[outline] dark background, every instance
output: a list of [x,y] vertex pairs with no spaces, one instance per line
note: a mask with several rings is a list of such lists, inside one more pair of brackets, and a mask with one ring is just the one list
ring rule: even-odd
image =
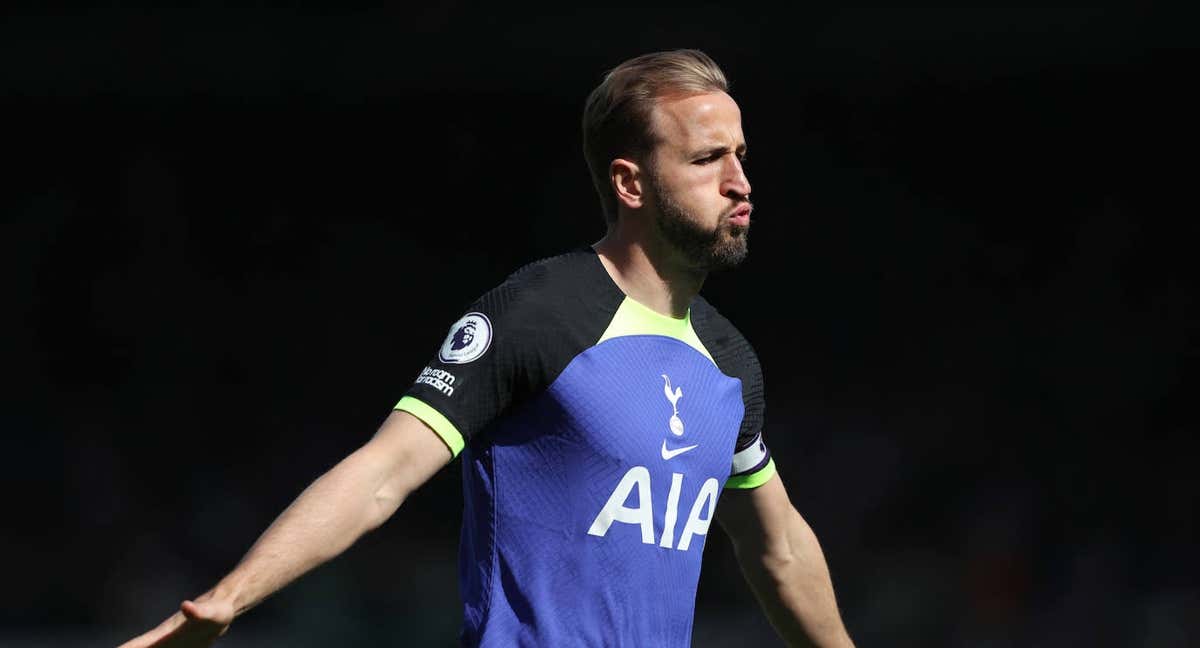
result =
[[[744,115],[756,209],[751,259],[738,271],[711,277],[704,292],[755,344],[766,374],[768,438],[794,502],[822,539],[847,624],[860,646],[1182,646],[1200,643],[1195,400],[1198,378],[1195,182],[1194,23],[1179,15],[1092,9],[758,10],[744,3],[540,9],[452,4],[407,8],[329,11],[112,6],[64,15],[15,10],[0,21],[0,98],[3,114],[2,241],[7,509],[1,531],[0,644],[108,646],[145,630],[216,581],[306,484],[370,437],[468,303],[525,262],[599,239],[603,223],[579,147],[582,100],[606,70],[636,53],[699,46],[724,66]],[[459,620],[455,562],[461,491],[457,461],[411,498],[389,524],[236,623],[227,645],[452,645]],[[697,602],[696,646],[776,644],[739,574],[724,534],[713,527]]]

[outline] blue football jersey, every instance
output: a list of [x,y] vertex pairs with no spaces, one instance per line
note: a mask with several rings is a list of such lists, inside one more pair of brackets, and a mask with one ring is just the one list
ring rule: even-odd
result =
[[464,513],[460,551],[460,589],[465,610],[461,642],[469,646],[689,646],[702,550],[722,488],[754,488],[774,475],[774,463],[761,437],[764,404],[761,371],[752,348],[735,328],[700,296],[682,320],[664,316],[623,295],[591,248],[530,264],[475,302],[451,328],[444,343],[396,407],[423,419],[463,461]]

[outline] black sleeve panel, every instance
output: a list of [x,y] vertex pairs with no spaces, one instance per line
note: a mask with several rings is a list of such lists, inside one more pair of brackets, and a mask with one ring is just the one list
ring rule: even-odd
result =
[[446,339],[406,395],[416,398],[444,415],[468,443],[476,439],[491,422],[545,389],[577,354],[595,344],[612,319],[623,296],[605,272],[594,252],[589,248],[528,264],[469,306],[466,315],[451,326]]
[[692,305],[692,323],[698,337],[712,355],[718,367],[724,374],[741,379],[745,412],[734,452],[740,451],[757,442],[765,421],[765,404],[762,371],[756,354],[750,344],[738,330],[710,304],[698,295]]

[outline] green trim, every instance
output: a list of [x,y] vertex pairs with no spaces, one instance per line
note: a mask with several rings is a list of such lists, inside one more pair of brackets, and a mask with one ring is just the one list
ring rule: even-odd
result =
[[453,457],[457,457],[465,445],[464,438],[454,425],[445,416],[435,409],[422,401],[410,396],[404,396],[393,409],[405,411],[415,416],[431,428],[449,448]]
[[731,477],[726,481],[725,488],[744,489],[751,489],[756,488],[767,482],[770,478],[776,474],[776,468],[772,457],[764,467],[753,473],[739,476]]
[[690,319],[690,308],[685,318],[677,319],[663,315],[626,296],[618,308],[609,325],[602,335],[597,344],[616,337],[639,335],[657,335],[674,338],[683,342],[694,348],[715,364],[714,360],[695,332]]

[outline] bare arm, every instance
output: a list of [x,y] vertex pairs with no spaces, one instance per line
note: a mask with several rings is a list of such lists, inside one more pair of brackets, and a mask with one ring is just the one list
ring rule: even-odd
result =
[[840,618],[825,558],[815,535],[791,503],[780,478],[777,474],[758,488],[746,490],[731,490],[725,493],[717,510],[718,521],[730,536],[743,573],[773,626],[789,646],[849,647],[853,645]]
[[140,648],[146,646],[205,646],[211,644],[235,618],[302,575],[340,554],[364,534],[378,527],[394,513],[406,497],[452,459],[450,449],[423,422],[406,412],[394,410],[372,439],[306,488],[257,540],[239,564],[212,589],[193,601],[184,601],[180,611],[154,629],[124,644],[122,648]]

